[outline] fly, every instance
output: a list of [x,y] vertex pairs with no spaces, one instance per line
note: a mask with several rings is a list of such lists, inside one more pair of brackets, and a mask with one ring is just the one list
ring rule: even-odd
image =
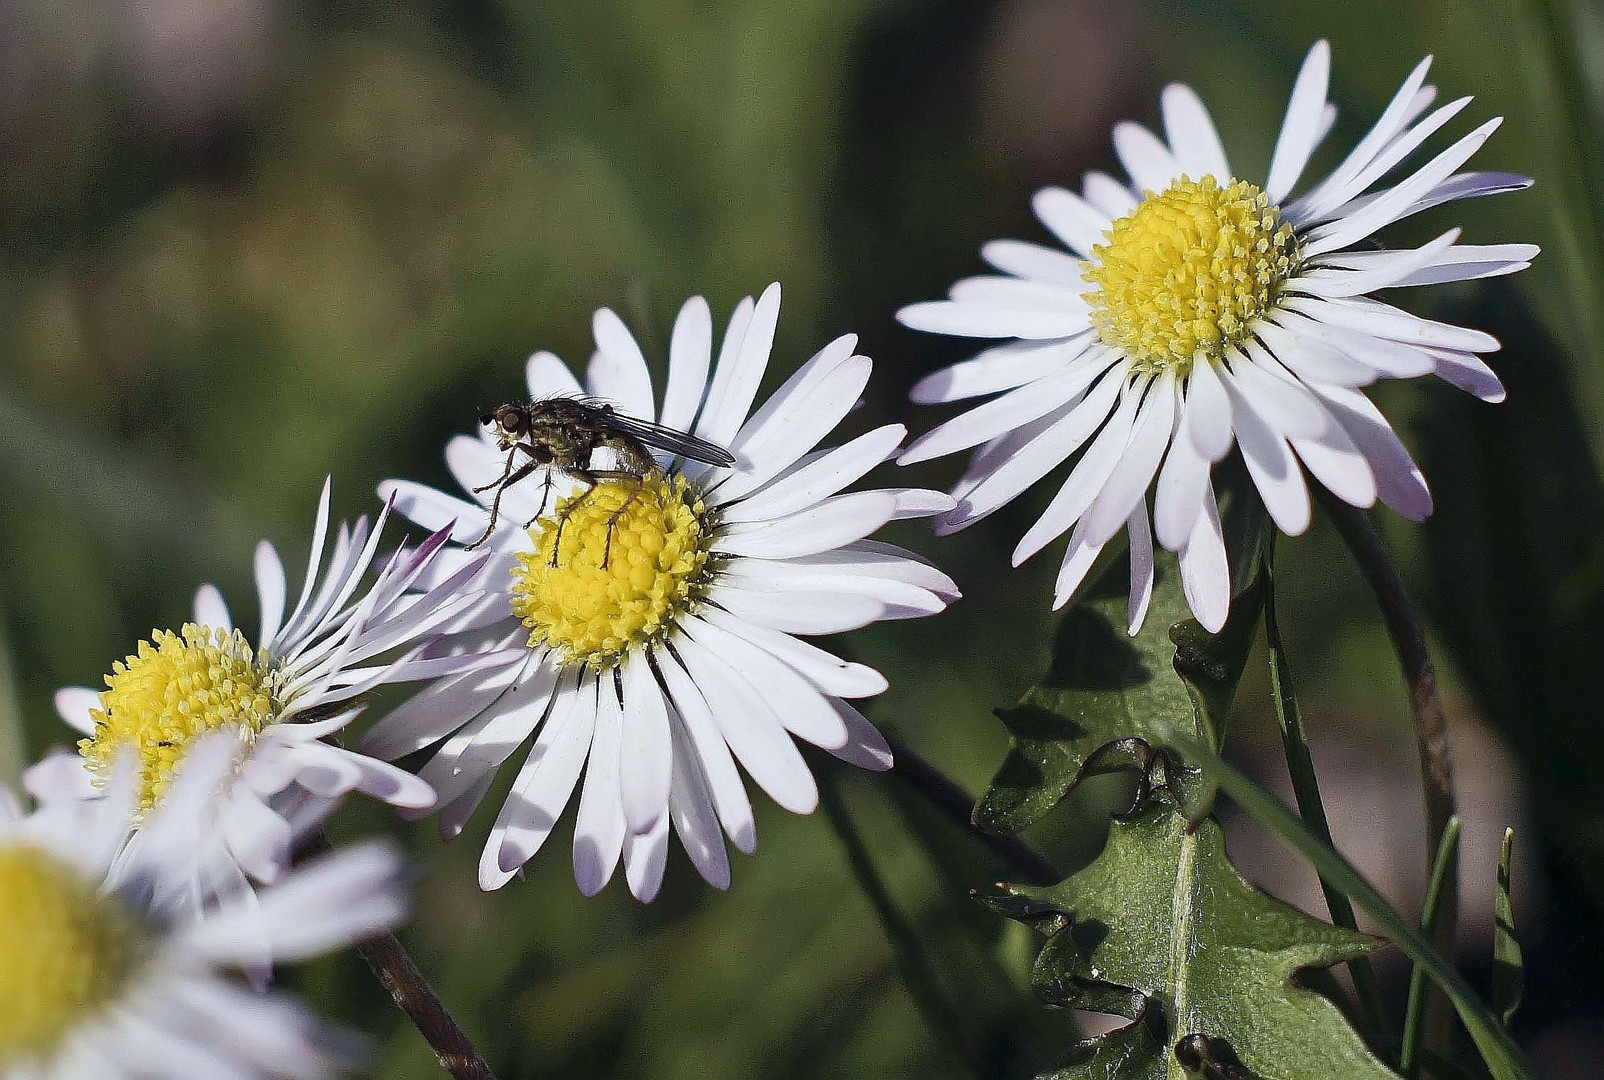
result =
[[[533,402],[505,404],[481,417],[481,423],[495,434],[499,449],[508,454],[503,472],[497,480],[474,489],[475,494],[495,490],[486,532],[468,550],[481,546],[497,525],[501,497],[507,489],[542,468],[547,470],[540,508],[526,528],[543,514],[549,497],[553,470],[566,473],[588,486],[570,505],[559,520],[550,565],[557,565],[562,530],[568,517],[602,480],[633,480],[632,493],[609,519],[602,568],[607,566],[613,527],[638,494],[642,477],[659,469],[651,453],[653,448],[710,465],[729,468],[736,460],[727,449],[699,437],[649,421],[618,413],[612,405],[579,399],[555,397]],[[615,456],[612,469],[592,468],[592,454],[604,447]]]

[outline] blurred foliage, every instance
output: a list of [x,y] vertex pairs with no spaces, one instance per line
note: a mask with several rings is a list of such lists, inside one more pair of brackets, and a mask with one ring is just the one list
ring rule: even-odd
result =
[[[1334,39],[1339,147],[1355,138],[1420,54],[1437,53],[1434,82],[1508,118],[1481,166],[1534,173],[1539,191],[1419,216],[1397,238],[1422,240],[1462,214],[1469,241],[1537,240],[1550,252],[1512,288],[1463,287],[1404,302],[1448,305],[1502,336],[1510,402],[1493,409],[1435,385],[1384,387],[1383,404],[1422,454],[1442,511],[1424,531],[1386,522],[1409,575],[1438,615],[1455,709],[1498,724],[1531,779],[1540,819],[1528,849],[1553,879],[1549,932],[1572,935],[1604,915],[1604,826],[1597,821],[1600,701],[1591,673],[1604,580],[1597,462],[1604,459],[1604,375],[1589,249],[1574,226],[1588,214],[1566,81],[1550,70],[1532,13],[1499,0],[1290,6],[1263,0],[1166,1],[1139,8],[1077,0],[803,0],[799,3],[483,0],[411,4],[17,0],[0,9],[0,564],[0,598],[31,752],[70,740],[48,705],[55,686],[93,682],[153,627],[182,622],[197,583],[215,579],[248,622],[251,546],[261,535],[299,551],[322,477],[332,471],[341,512],[369,512],[377,480],[400,475],[449,486],[439,448],[484,408],[520,390],[522,358],[538,347],[583,361],[592,309],[613,305],[660,351],[670,317],[686,294],[704,292],[718,311],[776,278],[786,287],[774,379],[838,332],[859,331],[879,374],[859,424],[910,418],[902,392],[918,375],[964,354],[964,346],[897,330],[893,311],[977,269],[976,245],[992,235],[1041,236],[1027,214],[1030,189],[1109,164],[1108,125],[1122,116],[1153,117],[1160,78],[1197,84],[1243,171],[1262,171],[1297,60],[1314,37]],[[560,833],[523,880],[487,897],[472,885],[480,822],[449,847],[369,805],[351,804],[335,833],[398,832],[423,868],[409,944],[505,1080],[537,1076],[964,1075],[966,1066],[928,1031],[828,823],[762,809],[760,857],[738,860],[730,893],[712,893],[675,857],[661,900],[642,909],[615,887],[593,902],[575,895]],[[1050,555],[1010,572],[1005,554],[1042,501],[1038,495],[944,542],[913,526],[894,533],[955,573],[967,598],[947,615],[855,635],[851,648],[894,682],[868,712],[973,789],[1003,760],[1006,734],[987,714],[1048,665]],[[965,1046],[998,1075],[1024,1075],[1074,1037],[1071,1016],[1042,1013],[1027,994],[1028,934],[972,906],[964,894],[999,869],[893,785],[843,774],[842,796],[884,887],[932,953],[937,980],[966,1016]],[[1278,553],[1283,629],[1300,672],[1312,741],[1334,717],[1360,717],[1371,740],[1407,738],[1406,705],[1365,592],[1328,532],[1319,527]],[[319,964],[294,981],[320,1007],[378,1035],[382,1078],[437,1077],[437,1066],[355,960]],[[1604,1012],[1599,948],[1542,949],[1528,948],[1527,1029]],[[1125,791],[1099,781],[1029,832],[1065,866],[1092,858]],[[1564,8],[1595,111],[1604,16]],[[1245,746],[1274,728],[1261,676],[1249,678],[1234,722]],[[953,461],[914,471],[908,482],[950,482]]]

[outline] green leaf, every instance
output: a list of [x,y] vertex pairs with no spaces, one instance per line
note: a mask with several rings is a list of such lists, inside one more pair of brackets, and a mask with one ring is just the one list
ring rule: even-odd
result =
[[1279,836],[1288,846],[1304,856],[1321,876],[1343,891],[1359,908],[1369,914],[1385,934],[1434,980],[1449,998],[1495,1080],[1534,1080],[1535,1074],[1503,1026],[1448,962],[1436,952],[1431,943],[1386,901],[1376,889],[1331,846],[1321,841],[1285,806],[1198,741],[1178,743],[1176,749],[1203,768],[1249,814]]
[[[1133,638],[1126,635],[1126,594],[1099,588],[1063,616],[1048,673],[1014,708],[997,710],[1011,737],[1011,748],[1001,768],[973,813],[977,827],[993,832],[1018,834],[1067,796],[1082,776],[1134,767],[1154,784],[1177,784],[1187,777],[1171,774],[1153,748],[1167,745],[1176,733],[1217,743],[1251,644],[1260,606],[1256,594],[1236,597],[1230,621],[1219,636],[1210,635],[1190,619],[1173,557],[1160,558],[1151,606],[1141,631]],[[1104,578],[1123,582],[1125,566],[1116,560]],[[1186,680],[1175,677],[1177,666],[1185,670]]]
[[995,907],[1049,934],[1036,963],[1033,981],[1039,994],[1051,1003],[1124,1015],[1131,1023],[1073,1047],[1048,1076],[1065,1080],[1177,1080],[1190,1074],[1184,1064],[1213,1064],[1217,1075],[1259,1077],[1268,1080],[1391,1080],[1394,1076],[1366,1046],[1332,1001],[1293,982],[1299,970],[1327,967],[1362,956],[1382,943],[1379,939],[1322,923],[1254,889],[1228,862],[1222,831],[1211,818],[1189,832],[1185,818],[1157,800],[1138,816],[1114,824],[1105,850],[1092,864],[1054,887],[1012,887],[985,899]]
[[1506,828],[1503,836],[1495,902],[1494,960],[1492,974],[1492,1004],[1507,1029],[1511,1024],[1523,998],[1524,964],[1522,950],[1516,935],[1510,896],[1513,829]]

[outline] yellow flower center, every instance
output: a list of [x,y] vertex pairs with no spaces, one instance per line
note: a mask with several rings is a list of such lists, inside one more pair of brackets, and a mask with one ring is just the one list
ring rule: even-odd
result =
[[133,967],[138,944],[137,927],[114,898],[102,896],[80,874],[43,851],[26,844],[0,845],[0,1016],[0,1073],[8,1074],[12,1065],[49,1056],[76,1025],[116,996]]
[[664,637],[699,597],[705,584],[711,533],[699,494],[682,478],[653,473],[638,479],[609,480],[564,501],[555,514],[529,529],[535,550],[519,556],[513,571],[512,609],[530,629],[529,646],[550,647],[562,652],[570,663],[606,667],[616,663],[627,650]]
[[1160,195],[1149,193],[1135,209],[1112,224],[1107,243],[1094,247],[1095,261],[1088,263],[1083,278],[1097,287],[1087,294],[1091,321],[1103,341],[1119,348],[1139,369],[1155,373],[1168,369],[1186,377],[1199,354],[1217,362],[1229,347],[1245,339],[1253,322],[1271,308],[1297,263],[1294,233],[1258,186],[1239,180],[1222,187],[1211,177],[1193,182],[1183,176]]
[[104,781],[125,746],[136,750],[140,764],[140,809],[154,809],[169,785],[191,739],[208,732],[229,730],[248,746],[279,712],[278,679],[266,653],[253,649],[240,632],[186,624],[178,634],[161,630],[139,644],[136,654],[116,663],[100,697],[101,707],[91,712],[96,734],[78,744],[90,769]]

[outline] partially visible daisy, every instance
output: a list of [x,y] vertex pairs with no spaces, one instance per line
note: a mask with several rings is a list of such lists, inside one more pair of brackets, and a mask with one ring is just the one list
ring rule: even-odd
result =
[[900,459],[904,465],[979,446],[957,487],[958,505],[937,527],[949,534],[993,513],[1080,450],[1080,457],[1048,508],[1015,548],[1016,565],[1072,529],[1055,590],[1055,608],[1072,598],[1102,547],[1124,527],[1131,541],[1130,633],[1143,622],[1153,581],[1153,539],[1178,554],[1185,593],[1195,617],[1211,631],[1223,625],[1230,604],[1230,577],[1210,472],[1235,444],[1275,524],[1290,536],[1304,532],[1311,518],[1303,470],[1351,505],[1367,508],[1378,499],[1413,521],[1429,515],[1433,503],[1423,477],[1383,416],[1359,389],[1378,379],[1435,375],[1489,402],[1503,400],[1503,386],[1478,355],[1499,348],[1489,334],[1414,316],[1368,295],[1386,289],[1488,277],[1523,270],[1539,249],[1530,244],[1462,245],[1456,228],[1417,249],[1385,250],[1369,239],[1392,222],[1442,203],[1525,188],[1529,179],[1504,173],[1458,172],[1501,121],[1485,123],[1421,166],[1377,187],[1472,99],[1464,97],[1427,113],[1437,91],[1424,83],[1430,59],[1420,62],[1370,131],[1332,173],[1294,199],[1290,196],[1336,115],[1326,100],[1330,48],[1321,40],[1303,62],[1263,187],[1240,179],[1230,166],[1205,107],[1190,87],[1172,83],[1161,95],[1166,141],[1134,122],[1116,125],[1112,142],[1131,184],[1096,171],[1086,175],[1081,196],[1055,186],[1036,193],[1032,208],[1069,252],[1021,241],[992,241],[981,254],[1001,275],[962,279],[944,300],[905,307],[897,317],[913,329],[968,337],[1013,339],[920,381],[913,400],[927,405],[1000,394],[915,440]]
[[[440,793],[442,835],[458,834],[489,788],[496,770],[533,736],[533,743],[485,845],[479,875],[483,889],[503,886],[545,843],[584,772],[572,853],[577,884],[586,896],[602,890],[622,858],[631,892],[650,901],[661,884],[671,827],[705,880],[727,888],[731,873],[722,832],[744,853],[755,850],[753,812],[736,762],[780,805],[799,814],[814,810],[818,790],[793,736],[866,768],[886,769],[892,761],[885,740],[847,700],[879,694],[888,684],[878,672],[824,652],[797,636],[840,633],[880,620],[933,615],[959,594],[950,578],[911,553],[867,538],[891,520],[950,511],[950,497],[918,489],[877,489],[838,494],[893,454],[906,431],[899,425],[883,426],[831,449],[814,449],[856,404],[873,367],[848,334],[823,348],[751,414],[768,363],[781,301],[778,285],[736,307],[714,367],[711,311],[700,296],[683,305],[672,333],[666,387],[659,407],[641,349],[617,315],[603,308],[594,319],[596,346],[584,389],[558,357],[540,352],[527,365],[532,398],[587,394],[623,414],[694,434],[734,453],[735,465],[724,468],[658,455],[660,469],[640,480],[608,480],[580,499],[570,477],[552,476],[559,489],[550,499],[539,474],[506,488],[486,547],[494,556],[474,584],[486,590],[481,609],[461,624],[463,648],[524,649],[523,663],[437,682],[373,727],[363,748],[390,760],[446,739],[420,774]],[[468,544],[485,532],[491,489],[469,502],[415,483],[394,481],[382,488],[401,512],[428,528],[453,527],[453,540]],[[445,457],[463,489],[494,488],[507,456],[484,434],[453,439]],[[470,556],[455,549],[442,557],[437,574],[450,573]]]
[[393,927],[405,914],[398,883],[403,864],[394,852],[377,844],[348,849],[293,870],[248,906],[177,911],[170,900],[183,894],[207,837],[195,827],[231,766],[233,750],[224,734],[195,740],[194,764],[172,785],[162,807],[145,818],[138,848],[125,845],[141,785],[129,750],[99,800],[50,799],[30,812],[0,784],[0,1080],[194,1080],[201,1077],[241,1080],[319,1080],[351,1065],[350,1040],[326,1029],[289,998],[248,991],[229,970],[254,963],[266,947],[281,961],[297,961],[332,951]]
[[[287,611],[286,573],[274,547],[264,540],[256,550],[255,567],[261,621],[254,642],[236,627],[218,589],[203,585],[194,602],[194,621],[174,630],[157,630],[105,677],[106,690],[68,687],[56,693],[57,712],[82,734],[79,760],[60,758],[49,783],[91,798],[103,791],[113,765],[126,748],[137,753],[137,810],[147,814],[160,805],[200,734],[225,732],[235,747],[233,774],[208,812],[226,842],[223,856],[199,867],[198,894],[215,895],[273,880],[287,864],[295,841],[322,820],[338,798],[356,789],[401,808],[425,809],[434,803],[430,786],[402,769],[328,742],[361,712],[360,696],[380,685],[450,675],[469,663],[462,658],[430,658],[424,653],[439,628],[479,599],[461,588],[478,568],[470,563],[426,593],[408,592],[433,565],[447,538],[442,533],[391,554],[366,589],[363,582],[377,552],[389,507],[371,524],[365,516],[349,527],[341,522],[331,552],[326,552],[331,488],[324,484],[305,579],[296,605]],[[475,658],[476,671],[495,659]]]

